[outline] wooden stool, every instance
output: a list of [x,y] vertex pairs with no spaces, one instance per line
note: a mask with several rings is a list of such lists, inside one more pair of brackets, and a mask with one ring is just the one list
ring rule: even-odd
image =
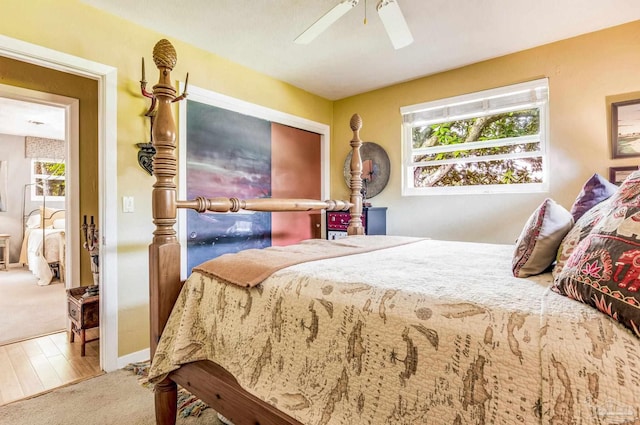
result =
[[8,270],[10,250],[10,234],[0,234],[0,247],[3,251],[0,257],[0,266],[3,270],[7,271]]

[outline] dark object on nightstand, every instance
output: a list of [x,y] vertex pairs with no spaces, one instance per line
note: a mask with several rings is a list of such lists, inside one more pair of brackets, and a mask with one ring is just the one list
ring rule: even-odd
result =
[[[364,207],[362,217],[363,226],[366,235],[386,235],[386,207]],[[326,221],[327,239],[332,240],[347,236],[347,229],[351,214],[347,211],[328,211],[326,214]]]
[[99,295],[94,292],[88,292],[86,287],[78,287],[67,290],[68,300],[68,313],[71,323],[69,341],[73,343],[77,333],[80,338],[81,346],[81,356],[85,356],[85,344],[99,338],[87,340],[85,334],[86,329],[94,328],[99,326]]

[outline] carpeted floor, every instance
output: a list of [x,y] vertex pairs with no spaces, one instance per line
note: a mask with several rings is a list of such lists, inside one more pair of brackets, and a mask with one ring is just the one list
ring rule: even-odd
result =
[[[66,387],[61,388],[37,397],[0,407],[0,425],[7,425],[155,425],[153,395],[150,389],[138,383],[138,378],[133,372],[126,370],[119,370]],[[199,417],[179,417],[176,423],[182,425],[222,425],[213,409],[202,410]]]
[[64,330],[66,326],[66,293],[64,285],[57,280],[46,286],[38,286],[36,277],[26,268],[11,268],[7,271],[0,271],[0,323],[0,345],[42,335]]

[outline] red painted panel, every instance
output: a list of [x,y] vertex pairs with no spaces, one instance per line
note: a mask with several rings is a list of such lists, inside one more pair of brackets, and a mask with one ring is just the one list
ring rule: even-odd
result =
[[[272,123],[272,198],[296,198],[321,199],[321,135],[275,123]],[[320,237],[320,212],[273,212],[272,217],[272,245],[277,246],[288,245],[306,239]]]

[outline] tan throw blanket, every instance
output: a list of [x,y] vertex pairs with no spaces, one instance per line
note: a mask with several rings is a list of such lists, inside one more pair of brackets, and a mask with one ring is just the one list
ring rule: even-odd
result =
[[359,254],[421,241],[425,238],[394,236],[351,236],[336,240],[312,239],[303,241],[295,245],[270,247],[262,249],[251,249],[232,254],[226,254],[198,265],[193,270],[218,279],[244,287],[254,287],[278,270],[301,263],[350,255]]

